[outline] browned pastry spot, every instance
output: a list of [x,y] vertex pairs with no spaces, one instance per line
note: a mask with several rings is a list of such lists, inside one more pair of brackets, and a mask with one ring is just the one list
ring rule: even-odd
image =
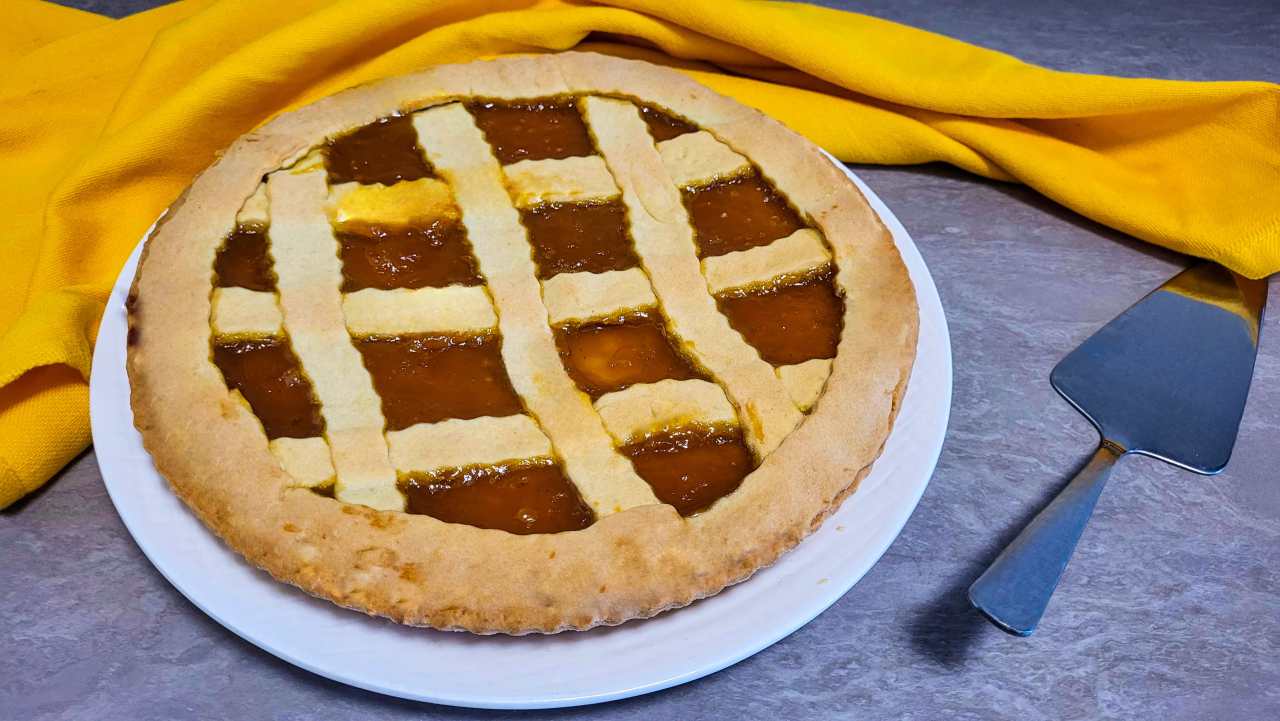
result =
[[730,291],[717,296],[717,304],[733,328],[743,335],[744,339],[758,351],[764,360],[775,366],[789,365],[811,360],[835,357],[843,324],[844,305],[832,282],[832,273],[829,269],[800,279],[785,281],[759,289],[746,289]]
[[539,278],[544,280],[562,272],[585,272],[598,273],[635,267],[640,265],[627,233],[626,210],[620,201],[602,203],[549,203],[521,211],[522,220],[528,231]]
[[401,481],[401,489],[406,495],[408,513],[428,515],[447,522],[467,524],[483,528],[504,530],[516,534],[551,533],[579,530],[592,524],[594,516],[558,463],[548,458],[515,463],[442,469],[428,473],[407,474]]
[[523,412],[521,401],[512,387],[500,353],[501,341],[497,335],[406,334],[392,337],[374,336],[358,339],[356,343],[381,399],[387,430],[400,430],[418,423],[433,423],[452,418],[467,419],[485,416],[506,416]]
[[509,164],[522,160],[559,159],[569,157],[590,155],[595,152],[592,141],[574,100],[570,98],[552,98],[521,102],[469,102],[466,107],[471,112],[501,164]]
[[684,199],[695,234],[700,257],[717,256],[766,244],[789,235],[806,226],[783,197],[779,194],[754,171],[747,175],[683,191]]
[[276,277],[272,269],[272,260],[268,252],[267,227],[257,224],[243,224],[237,226],[225,240],[215,258],[214,269],[217,287],[241,287],[257,291],[274,291],[276,284]]
[[645,122],[655,142],[659,142],[697,131],[697,126],[668,114],[650,105],[640,104],[639,109],[642,118]]
[[433,172],[418,146],[416,133],[409,115],[384,118],[328,141],[325,147],[325,161],[329,182],[334,185],[349,182],[368,184],[381,183],[387,185],[400,181],[409,181],[432,176]]
[[637,473],[648,482],[659,500],[675,507],[683,517],[705,509],[720,498],[736,490],[742,480],[754,467],[754,461],[744,441],[741,430],[736,427],[730,429],[691,425],[659,432],[621,448],[621,452],[630,458]]
[[471,286],[484,283],[471,247],[460,222],[442,219],[433,221],[426,227],[392,228],[374,225],[358,232],[346,230],[335,233],[341,245],[340,252],[343,276],[342,292],[352,292],[366,288],[387,289],[404,288],[443,287],[455,284]]
[[667,334],[660,316],[652,312],[640,311],[604,321],[563,325],[555,330],[556,343],[566,370],[580,389],[595,398],[607,393],[624,389],[637,383],[649,383],[667,379],[683,380],[703,377],[676,348]]
[[273,439],[281,437],[303,438],[323,435],[325,425],[309,380],[303,372],[287,339],[267,338],[214,343],[213,360],[222,373],[228,388],[240,391],[262,424],[268,438]]

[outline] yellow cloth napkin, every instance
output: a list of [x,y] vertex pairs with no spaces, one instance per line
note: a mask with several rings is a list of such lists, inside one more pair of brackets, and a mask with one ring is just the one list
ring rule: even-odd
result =
[[1077,212],[1153,243],[1216,260],[1255,278],[1280,268],[1280,86],[1258,82],[1201,83],[1091,76],[1045,70],[1009,56],[875,18],[796,4],[701,0],[619,0],[607,2],[332,0],[323,1],[189,0],[116,21],[29,0],[6,0],[0,14],[0,249],[0,508],[39,486],[89,443],[86,382],[98,318],[119,266],[147,227],[223,146],[273,115],[355,84],[431,65],[503,54],[585,49],[663,62],[780,119],[845,161],[900,164],[944,161],[990,178],[1021,181]]

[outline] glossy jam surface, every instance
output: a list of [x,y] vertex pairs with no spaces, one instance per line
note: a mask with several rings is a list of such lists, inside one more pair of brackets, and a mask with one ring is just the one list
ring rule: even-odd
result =
[[782,196],[778,195],[756,172],[744,176],[684,191],[684,198],[694,230],[700,257],[717,256],[766,244],[789,235],[806,226]]
[[519,463],[444,469],[430,473],[407,474],[401,481],[401,490],[407,495],[407,512],[428,515],[447,522],[467,524],[483,528],[504,530],[516,534],[551,533],[579,530],[592,524],[595,516],[581,498],[575,486],[567,479],[558,463],[546,459]]
[[602,272],[626,269],[640,265],[628,235],[625,208],[620,201],[603,203],[550,203],[521,211],[522,221],[527,229],[540,279],[546,279],[563,272]]
[[276,285],[276,278],[272,268],[272,259],[268,252],[268,240],[266,227],[259,225],[237,225],[216,254],[214,269],[217,287],[240,287],[258,291],[273,291]]
[[249,403],[254,413],[262,423],[267,436],[272,439],[282,437],[302,438],[322,435],[325,427],[308,378],[302,372],[299,362],[287,340],[272,338],[216,343],[213,348],[213,359],[223,375],[229,389],[238,390]]
[[557,159],[594,154],[594,148],[589,133],[573,98],[554,98],[516,103],[479,102],[467,104],[479,128],[483,131],[499,162],[505,165],[523,160]]
[[467,419],[485,416],[506,416],[523,412],[523,407],[511,384],[500,354],[500,339],[494,334],[469,336],[434,334],[415,334],[390,337],[370,337],[357,339],[356,343],[381,399],[388,430],[401,430],[417,423],[432,423],[452,418]]
[[581,390],[595,398],[607,393],[624,389],[637,383],[649,383],[667,379],[683,380],[703,377],[677,349],[665,331],[660,317],[651,312],[634,312],[620,318],[606,321],[563,326],[555,329],[555,337],[562,361],[570,376]]
[[328,141],[325,148],[325,159],[329,183],[334,185],[349,182],[368,184],[379,183],[390,185],[401,180],[413,180],[432,176],[432,170],[418,147],[416,131],[409,116],[394,116],[380,120]]
[[659,142],[677,137],[684,134],[696,132],[697,127],[685,121],[670,115],[652,106],[646,105],[640,105],[639,110],[642,118],[645,122],[655,142]]
[[743,478],[754,468],[754,461],[745,443],[740,429],[729,429],[700,426],[688,426],[659,433],[619,449],[630,458],[637,473],[648,482],[660,501],[674,506],[681,515],[687,516],[705,509],[717,500],[737,489]]
[[438,220],[425,227],[392,227],[372,226],[357,232],[345,230],[337,232],[343,269],[342,292],[352,292],[366,288],[380,289],[442,287],[455,284],[478,285],[484,283],[471,247],[459,222],[450,220]]
[[728,292],[717,297],[717,304],[731,324],[760,354],[764,360],[776,366],[793,364],[815,359],[835,357],[843,323],[844,302],[836,291],[830,270],[819,274],[763,288]]
[[[388,432],[423,423],[524,413],[524,408],[509,379],[497,334],[422,333],[353,338],[379,396]],[[520,534],[567,532],[589,527],[596,518],[557,459],[544,458],[404,474],[399,481],[410,511],[450,522]],[[461,222],[450,218],[412,227],[346,225],[335,233],[343,269],[342,291],[481,285],[485,282]],[[671,336],[659,311],[644,310],[605,320],[561,325],[552,330],[563,365],[577,387],[594,399],[642,383],[707,377]],[[836,355],[845,306],[828,269],[761,287],[719,293],[715,300],[732,327],[770,363],[779,367]],[[757,463],[739,427],[690,424],[665,429],[618,448],[659,498],[685,516],[698,514],[737,489]],[[540,280],[575,272],[601,273],[640,267],[621,200],[604,202],[550,203],[520,211]],[[313,390],[286,338],[220,342],[212,353],[230,388],[241,390],[271,438],[320,436],[326,431]],[[783,197],[756,172],[683,192],[700,258],[767,245],[806,226]],[[473,102],[466,104],[500,163],[593,155],[595,146],[574,99],[560,97],[520,102]],[[392,116],[327,142],[324,155],[330,183],[387,184],[433,176],[409,118]],[[270,292],[276,287],[266,228],[245,225],[229,235],[215,262],[216,284]],[[638,110],[655,143],[697,131],[696,125],[641,103]],[[312,490],[332,496],[333,485]]]

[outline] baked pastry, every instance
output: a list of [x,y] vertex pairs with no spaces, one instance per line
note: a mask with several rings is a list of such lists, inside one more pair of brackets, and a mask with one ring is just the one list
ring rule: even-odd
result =
[[240,139],[190,186],[149,237],[129,301],[129,366],[135,422],[158,469],[205,524],[256,567],[337,604],[411,624],[484,633],[558,632],[646,617],[718,592],[773,561],[809,533],[854,490],[881,450],[913,363],[917,326],[914,292],[891,238],[852,183],[812,145],[778,123],[665,68],[592,54],[566,53],[443,66],[353,89],[277,118]]

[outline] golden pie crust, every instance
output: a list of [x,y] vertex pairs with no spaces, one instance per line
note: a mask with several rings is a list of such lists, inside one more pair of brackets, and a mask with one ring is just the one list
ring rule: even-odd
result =
[[[749,577],[798,543],[856,489],[883,447],[908,380],[916,348],[917,312],[913,288],[891,237],[854,185],[816,147],[777,122],[667,69],[582,52],[442,66],[349,90],[283,115],[236,141],[174,204],[148,240],[130,296],[129,371],[135,422],[159,471],[203,522],[246,560],[277,578],[336,604],[413,625],[481,633],[547,633],[617,624],[689,604]],[[315,452],[321,438],[266,440],[263,427],[237,393],[230,392],[210,353],[213,332],[278,331],[282,318],[243,291],[210,285],[215,254],[238,220],[265,213],[260,183],[267,174],[295,163],[323,141],[393,114],[429,112],[434,159],[463,164],[469,124],[458,100],[513,100],[579,96],[601,155],[572,159],[570,164],[523,160],[505,167],[511,198],[495,198],[491,179],[446,176],[472,236],[510,240],[519,232],[517,205],[614,195],[627,204],[633,241],[641,258],[679,257],[644,271],[616,271],[616,281],[575,282],[563,275],[545,283],[547,302],[516,308],[530,293],[524,259],[507,262],[501,247],[477,248],[496,302],[511,304],[495,318],[474,288],[452,287],[449,303],[407,290],[393,304],[365,291],[305,303],[306,295],[283,296],[303,272],[281,269],[282,317],[321,325],[343,318],[372,328],[439,310],[473,326],[499,325],[506,345],[540,351],[549,337],[548,320],[589,316],[594,308],[660,300],[681,338],[720,382],[680,381],[700,390],[668,403],[674,412],[736,413],[761,464],[732,492],[688,518],[652,498],[622,455],[607,448],[631,427],[648,423],[621,399],[605,396],[596,416],[589,399],[565,380],[530,380],[546,369],[511,368],[512,381],[565,463],[566,474],[593,503],[598,520],[582,531],[520,535],[386,509],[386,471],[393,463],[445,457],[477,439],[453,425],[398,431],[329,425],[330,440],[346,503],[308,489],[334,472]],[[765,269],[804,268],[829,251],[845,313],[836,356],[771,371],[716,314],[712,291],[742,285]],[[810,228],[777,244],[699,261],[680,245],[693,243],[677,185],[731,174],[750,163],[784,195]],[[700,129],[659,146],[639,141],[632,100],[667,111]],[[534,452],[545,445],[532,424],[515,417],[486,420]],[[282,197],[316,183],[314,175],[281,170],[267,184]],[[350,357],[337,352],[329,368],[307,370],[316,386],[351,373]],[[350,340],[341,323],[294,341],[295,345]],[[359,214],[359,190],[336,185],[329,193],[353,199],[346,207]],[[282,210],[281,226],[300,247],[314,228],[290,229]],[[425,202],[438,204],[438,181],[419,180]],[[613,395],[664,394],[657,383]],[[413,445],[418,437],[435,439],[435,446]]]

